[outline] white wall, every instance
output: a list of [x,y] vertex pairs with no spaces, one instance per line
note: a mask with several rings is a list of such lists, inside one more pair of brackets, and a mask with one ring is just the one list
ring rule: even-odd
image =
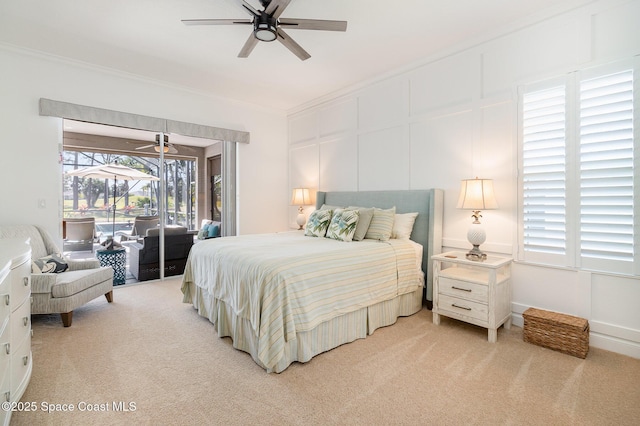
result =
[[2,153],[0,157],[0,224],[28,223],[41,225],[60,240],[61,222],[62,179],[59,152],[62,141],[62,119],[39,116],[38,104],[40,97],[96,107],[226,128],[249,131],[251,135],[251,144],[242,144],[238,151],[238,224],[240,233],[267,232],[282,230],[288,227],[286,118],[285,113],[202,95],[139,78],[31,53],[0,45],[0,121]]
[[[630,1],[603,1],[532,25],[472,48],[449,52],[438,58],[428,58],[413,69],[295,110],[289,114],[289,187],[305,186],[321,190],[364,190],[441,188],[445,190],[444,245],[448,248],[469,249],[465,234],[470,222],[470,212],[455,208],[461,179],[479,177],[493,179],[500,209],[482,212],[489,240],[482,246],[486,250],[515,256],[517,249],[517,86],[609,61],[629,58],[640,53],[637,23],[640,19],[640,0]],[[531,306],[587,317],[591,325],[591,344],[640,358],[640,281],[635,279],[540,267],[516,263],[513,269],[513,301],[514,323],[522,325],[521,313]],[[290,223],[296,211],[290,209]]]

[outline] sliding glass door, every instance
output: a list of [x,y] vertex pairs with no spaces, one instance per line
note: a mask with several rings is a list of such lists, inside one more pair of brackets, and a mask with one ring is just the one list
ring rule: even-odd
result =
[[[126,259],[124,279],[117,279],[113,283],[120,284],[158,279],[182,273],[198,226],[197,222],[198,200],[196,180],[197,172],[197,159],[182,158],[149,153],[123,153],[101,152],[85,148],[66,147],[62,153],[63,167],[63,234],[66,254],[76,258],[88,258],[112,255],[122,251]],[[123,177],[103,178],[72,176],[67,173],[115,164],[149,175],[149,179],[129,180]],[[70,244],[71,238],[75,238],[74,229],[89,221],[94,224],[93,240],[87,245]]]
[[[98,236],[104,239],[113,235],[113,221],[115,213],[115,231],[124,231],[131,230],[134,217],[159,215],[161,203],[165,209],[162,222],[168,225],[177,225],[184,226],[188,229],[197,229],[196,214],[197,197],[194,178],[196,174],[196,160],[174,159],[165,159],[163,179],[158,181],[99,179],[70,176],[65,172],[100,165],[117,163],[159,178],[160,170],[160,158],[119,154],[108,154],[85,151],[72,151],[64,150],[63,155],[63,182],[64,188],[63,218],[95,217]],[[161,199],[160,190],[163,183],[165,188]]]

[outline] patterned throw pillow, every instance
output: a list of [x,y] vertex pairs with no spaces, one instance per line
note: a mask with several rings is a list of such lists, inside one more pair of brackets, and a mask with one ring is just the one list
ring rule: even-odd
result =
[[385,210],[377,208],[374,209],[373,217],[365,236],[366,239],[373,239],[383,241],[388,241],[390,238],[392,233],[395,216],[395,206]]
[[32,274],[53,273],[60,273],[65,271],[68,269],[68,265],[61,254],[58,253],[43,257],[32,261]]
[[336,211],[332,217],[331,221],[327,230],[326,237],[329,238],[341,241],[349,242],[353,240],[359,218],[359,212],[356,210],[341,210]]
[[304,236],[320,237],[324,237],[327,229],[331,221],[333,211],[328,209],[319,209],[321,210],[316,210],[310,215],[305,228]]

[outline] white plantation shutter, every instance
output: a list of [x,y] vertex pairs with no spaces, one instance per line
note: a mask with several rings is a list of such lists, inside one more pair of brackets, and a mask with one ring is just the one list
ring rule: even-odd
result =
[[[522,149],[521,177],[522,181],[522,216],[523,228],[522,241],[525,260],[537,260],[546,255],[566,255],[566,247],[566,101],[565,86],[560,86],[544,90],[523,94]],[[556,262],[564,261],[564,256]]]
[[[633,94],[633,71],[622,72],[581,81],[580,86],[580,240],[580,253],[582,266],[606,270],[614,268],[621,272],[628,272],[620,269],[630,269],[634,258],[634,181]],[[618,262],[625,262],[630,265],[626,268]]]

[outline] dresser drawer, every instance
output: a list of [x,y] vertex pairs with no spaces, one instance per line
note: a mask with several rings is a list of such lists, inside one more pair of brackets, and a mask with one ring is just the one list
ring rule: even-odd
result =
[[[11,357],[10,334],[10,325],[8,321],[0,334],[0,366],[3,367],[0,371],[0,377],[3,379],[7,378],[8,382],[9,372],[9,368]],[[3,401],[0,394],[0,402]]]
[[440,277],[438,283],[439,284],[438,289],[439,293],[452,296],[480,302],[483,303],[488,303],[488,286],[444,277]]
[[488,321],[488,308],[487,304],[480,303],[449,296],[444,294],[439,294],[438,301],[438,313],[455,318],[463,319],[470,318],[481,321],[486,322]]
[[11,314],[11,342],[12,348],[21,344],[30,333],[31,326],[30,305],[29,301],[27,300]]
[[0,292],[0,326],[1,328],[5,321],[7,322],[11,312],[10,300],[11,298],[8,292]]
[[30,337],[22,342],[14,353],[12,347],[11,376],[11,380],[12,388],[14,391],[11,398],[13,400],[19,400],[19,396],[21,396],[26,386],[25,379],[29,379],[32,366],[31,351],[31,344]]
[[9,402],[10,400],[10,389],[11,391],[10,382],[10,375],[8,371],[7,370],[7,374],[0,379],[0,402]]
[[30,292],[31,263],[27,261],[18,266],[11,274],[11,305],[15,307],[19,306],[24,300],[28,299]]

